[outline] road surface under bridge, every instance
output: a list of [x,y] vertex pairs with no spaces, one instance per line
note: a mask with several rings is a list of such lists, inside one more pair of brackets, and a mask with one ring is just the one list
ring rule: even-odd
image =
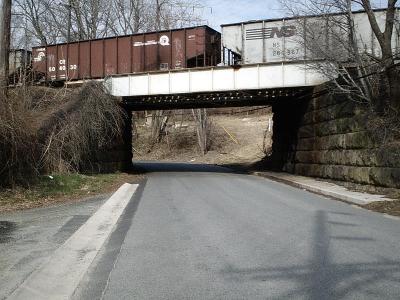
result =
[[119,75],[111,76],[105,79],[105,85],[110,94],[122,98],[125,105],[130,110],[173,109],[185,108],[272,105],[278,101],[285,100],[298,100],[310,95],[314,87],[328,81],[330,79],[317,70],[326,69],[328,63],[321,61],[294,61],[290,62],[244,65],[200,68]]

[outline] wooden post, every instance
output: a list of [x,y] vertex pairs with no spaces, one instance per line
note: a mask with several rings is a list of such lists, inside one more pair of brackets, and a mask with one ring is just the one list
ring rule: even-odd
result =
[[9,71],[9,61],[10,39],[11,17],[11,10],[12,0],[0,0],[0,92],[2,96],[6,96],[7,94],[8,79]]

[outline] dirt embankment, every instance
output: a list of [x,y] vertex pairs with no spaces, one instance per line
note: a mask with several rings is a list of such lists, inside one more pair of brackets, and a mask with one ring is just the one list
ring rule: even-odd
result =
[[166,128],[159,144],[154,144],[151,139],[151,126],[147,120],[142,116],[136,119],[136,129],[133,140],[133,154],[135,160],[147,160],[193,162],[216,164],[251,163],[258,161],[265,157],[270,151],[272,144],[272,115],[269,109],[258,110],[230,109],[229,111],[223,110],[214,111],[210,110],[208,116],[211,122],[211,129],[209,135],[209,151],[204,156],[200,150],[197,141],[196,124],[192,116],[190,111],[186,110],[166,114],[169,116]]

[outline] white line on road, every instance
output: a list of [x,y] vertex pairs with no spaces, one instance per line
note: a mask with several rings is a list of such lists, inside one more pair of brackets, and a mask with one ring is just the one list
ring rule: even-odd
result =
[[100,209],[58,249],[54,253],[46,263],[28,277],[12,294],[8,299],[69,299],[73,293],[94,259],[113,229],[118,220],[138,186],[125,183],[120,187]]

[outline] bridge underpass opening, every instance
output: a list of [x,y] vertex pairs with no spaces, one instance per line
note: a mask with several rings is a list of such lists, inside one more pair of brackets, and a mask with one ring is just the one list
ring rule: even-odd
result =
[[[165,95],[153,96],[144,98],[126,97],[123,100],[125,107],[132,112],[132,153],[134,162],[145,160],[202,163],[235,166],[247,169],[260,167],[281,170],[290,150],[292,140],[296,133],[296,123],[299,118],[301,108],[313,91],[309,88],[298,88],[296,89],[284,89],[271,91],[233,92],[210,94],[181,95],[176,100],[173,96]],[[203,155],[199,145],[198,122],[195,115],[205,110],[211,125],[207,137],[208,141],[207,152]],[[154,135],[155,128],[160,128],[159,134]]]
[[148,111],[134,111],[132,117],[132,151],[134,165],[141,161],[176,162],[199,164],[234,165],[248,165],[253,164],[263,159],[271,152],[272,142],[273,118],[270,106],[259,106],[255,107],[239,107],[196,109],[182,109],[163,111],[158,110]]

